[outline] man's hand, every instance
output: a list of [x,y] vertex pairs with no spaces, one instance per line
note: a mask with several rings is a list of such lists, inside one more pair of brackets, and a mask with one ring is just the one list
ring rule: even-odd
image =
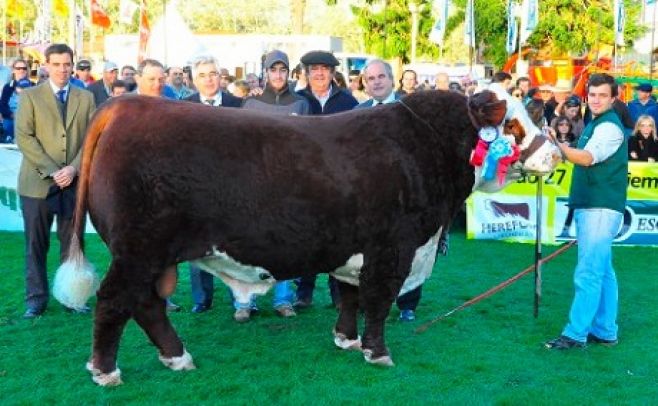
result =
[[65,166],[52,174],[53,180],[60,188],[64,188],[69,186],[72,182],[77,173],[76,169],[72,166]]

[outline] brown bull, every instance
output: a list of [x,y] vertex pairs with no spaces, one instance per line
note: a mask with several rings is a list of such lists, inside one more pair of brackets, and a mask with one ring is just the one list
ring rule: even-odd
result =
[[[220,258],[232,267],[259,267],[261,279],[286,280],[312,272],[332,272],[359,254],[363,258],[358,287],[341,281],[340,312],[335,326],[336,342],[340,347],[361,347],[368,362],[393,365],[384,341],[384,323],[392,303],[409,272],[416,251],[449,222],[474,187],[474,170],[468,160],[478,138],[477,127],[500,125],[506,112],[505,103],[487,91],[470,99],[452,92],[423,92],[407,97],[400,103],[324,117],[273,117],[250,111],[208,108],[195,104],[140,97],[120,98],[100,110],[93,120],[85,142],[75,218],[76,228],[69,260],[60,270],[55,296],[73,308],[87,301],[77,277],[84,262],[78,241],[86,211],[111,254],[112,263],[97,293],[92,356],[88,366],[98,384],[109,385],[121,383],[116,357],[125,323],[132,317],[159,349],[161,361],[174,370],[195,367],[166,315],[164,298],[175,284],[174,266],[183,261]],[[357,308],[365,312],[365,328],[361,342],[357,330]]]

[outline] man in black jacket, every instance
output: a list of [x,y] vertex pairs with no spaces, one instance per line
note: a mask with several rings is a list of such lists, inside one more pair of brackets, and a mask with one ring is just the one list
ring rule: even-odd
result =
[[[333,82],[335,67],[340,64],[332,53],[324,51],[311,51],[302,56],[301,61],[304,66],[308,82],[307,87],[297,92],[309,101],[312,115],[326,115],[351,110],[359,103],[346,89],[342,89]],[[315,287],[316,275],[303,277],[298,280],[297,299],[294,307],[305,308],[311,305],[313,293]],[[329,276],[330,295],[335,306],[339,303],[339,296],[337,282],[333,277]]]
[[335,72],[335,68],[339,63],[332,53],[324,51],[311,51],[302,56],[301,62],[304,66],[308,80],[308,86],[298,92],[302,96],[306,97],[310,104],[311,108],[311,114],[316,115],[323,115],[336,113],[350,110],[358,104],[357,100],[346,90],[341,88],[335,84],[333,80]]
[[[220,76],[221,70],[216,59],[211,56],[201,56],[194,61],[192,66],[193,82],[198,92],[184,99],[184,100],[196,103],[203,103],[207,105],[218,107],[234,107],[239,108],[242,104],[242,99],[220,90]],[[190,264],[190,276],[192,296],[195,304],[192,309],[192,313],[202,313],[212,308],[214,283],[213,275],[203,271],[197,266]]]

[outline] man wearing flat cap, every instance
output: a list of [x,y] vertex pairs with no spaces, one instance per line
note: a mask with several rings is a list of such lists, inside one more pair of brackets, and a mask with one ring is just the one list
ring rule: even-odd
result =
[[[324,51],[311,51],[301,57],[301,62],[304,66],[308,84],[306,88],[297,92],[309,101],[312,115],[326,115],[351,110],[359,103],[348,91],[337,86],[333,80],[336,66],[340,64],[332,53]],[[305,308],[311,305],[317,275],[303,277],[299,279],[295,307],[300,308]],[[333,304],[338,305],[338,289],[336,280],[329,275],[329,285]]]
[[94,95],[96,106],[100,106],[104,102],[111,96],[111,91],[112,83],[118,78],[118,67],[116,63],[109,61],[104,62],[103,77],[90,85],[86,88]]
[[318,115],[331,114],[349,110],[358,104],[357,100],[347,91],[336,85],[333,80],[335,71],[335,67],[339,65],[338,61],[332,53],[325,51],[311,51],[302,56],[301,61],[304,67],[308,80],[308,87],[297,92],[309,101],[311,108],[311,114]]
[[632,122],[636,123],[638,118],[642,115],[647,114],[647,110],[651,107],[656,105],[656,101],[651,97],[651,95],[653,88],[651,84],[644,82],[646,83],[641,83],[635,86],[636,93],[636,98],[628,103],[628,107]]

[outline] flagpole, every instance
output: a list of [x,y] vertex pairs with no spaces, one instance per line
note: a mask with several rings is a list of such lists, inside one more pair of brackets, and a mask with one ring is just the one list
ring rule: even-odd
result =
[[4,30],[4,33],[2,39],[2,66],[6,65],[6,60],[7,50],[6,43],[7,11],[7,0],[3,0],[2,19],[2,26]]
[[69,10],[68,19],[68,42],[69,46],[73,49],[75,57],[78,57],[78,52],[76,48],[75,39],[75,0],[68,0],[68,6]]
[[164,44],[163,55],[164,59],[163,64],[167,67],[168,67],[168,63],[167,44],[167,31],[164,27],[168,27],[167,20],[167,1],[165,0],[163,1],[163,40]]
[[656,6],[658,6],[654,0],[653,5],[653,17],[651,21],[651,49],[649,52],[649,80],[653,80],[653,56],[654,44],[654,40],[656,33]]

